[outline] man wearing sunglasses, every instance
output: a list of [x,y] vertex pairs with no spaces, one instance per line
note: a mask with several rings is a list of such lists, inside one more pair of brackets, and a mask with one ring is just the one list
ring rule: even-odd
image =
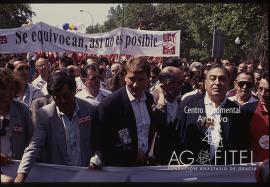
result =
[[260,81],[258,89],[258,95],[259,101],[252,103],[247,104],[242,107],[245,121],[242,123],[249,124],[250,139],[250,148],[253,152],[253,161],[258,162],[265,161],[263,160],[269,159],[269,81],[268,72],[264,72],[266,73],[263,73],[262,78]]
[[252,103],[257,101],[257,99],[256,98],[252,96],[252,90],[254,86],[254,77],[252,73],[248,72],[239,72],[234,83],[237,94],[234,96],[229,97],[230,100],[242,106],[248,103]]

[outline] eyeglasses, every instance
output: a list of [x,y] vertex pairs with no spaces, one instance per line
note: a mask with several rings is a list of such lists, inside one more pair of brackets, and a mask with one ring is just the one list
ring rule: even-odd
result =
[[244,81],[241,81],[237,82],[237,85],[241,88],[245,87],[244,86],[245,84],[247,88],[250,89],[253,87],[253,83],[248,82]]
[[38,66],[36,67],[40,69],[41,69],[45,68],[45,64]]

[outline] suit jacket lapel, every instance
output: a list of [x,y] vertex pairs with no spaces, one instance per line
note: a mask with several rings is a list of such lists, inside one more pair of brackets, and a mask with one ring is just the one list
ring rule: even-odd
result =
[[[222,140],[223,146],[228,145],[229,136],[230,120],[230,116],[229,118],[228,114],[224,113],[222,114],[221,115],[221,128],[222,132],[221,133],[223,139]],[[228,108],[227,104],[227,102],[223,108]]]
[[[152,107],[153,101],[152,102],[149,94],[150,93],[145,92],[146,98],[146,105],[148,112],[150,120],[150,125],[148,139],[148,141],[149,149],[153,140],[154,134],[154,124],[155,126],[153,119],[154,119]],[[167,123],[167,114],[166,112],[165,122]]]
[[[203,113],[197,113],[196,118],[198,121],[200,115],[201,117],[201,119],[206,121],[206,119],[207,119],[205,106],[204,99],[205,94],[202,94],[198,101],[197,106],[195,106],[199,109],[203,109]],[[207,128],[205,124],[207,123],[204,122],[198,122],[197,124],[201,127],[199,127],[204,134],[208,128]]]
[[66,138],[66,134],[63,122],[62,123],[62,119],[60,119],[57,113],[56,106],[54,102],[53,113],[53,120],[52,124],[54,127],[56,139],[57,140],[56,144],[57,144],[60,151],[62,155],[62,157],[65,161],[67,164],[67,149]]

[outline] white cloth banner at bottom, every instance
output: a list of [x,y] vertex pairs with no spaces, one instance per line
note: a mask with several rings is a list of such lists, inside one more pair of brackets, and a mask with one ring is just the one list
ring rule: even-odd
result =
[[[203,165],[181,166],[154,166],[132,167],[105,167],[98,171],[89,170],[88,168],[84,167],[68,166],[48,164],[40,163],[36,163],[29,174],[25,182],[210,182],[217,182],[221,183],[228,182],[255,183],[256,181],[255,174],[258,163],[255,165],[231,165],[223,166]],[[14,161],[14,163],[9,165],[1,166],[2,172],[12,177],[15,177],[19,165],[19,161]]]
[[8,29],[0,29],[0,53],[15,53],[38,52],[48,52],[52,51],[56,52],[67,51],[88,53],[102,55],[115,54],[119,54],[149,56],[162,56],[160,57],[171,56],[178,57],[180,54],[180,30],[174,31],[159,31],[139,30],[120,27],[109,32],[93,34],[89,35],[76,32],[66,31],[41,22],[35,24],[18,28]]

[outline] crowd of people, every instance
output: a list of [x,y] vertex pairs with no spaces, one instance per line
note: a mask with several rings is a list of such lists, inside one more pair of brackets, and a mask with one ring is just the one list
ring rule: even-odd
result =
[[[41,53],[9,55],[0,55],[0,102],[1,138],[1,165],[10,164],[13,159],[21,160],[16,177],[12,178],[1,171],[1,182],[24,182],[35,162],[88,167],[92,169],[101,169],[105,166],[123,166],[168,165],[172,164],[172,154],[182,155],[180,164],[204,164],[224,165],[244,163],[261,162],[269,159],[269,82],[268,71],[264,69],[253,61],[245,61],[237,62],[232,59],[224,59],[216,60],[212,58],[202,62],[197,61],[189,63],[180,58],[140,57],[123,58],[119,60],[91,55],[74,53],[70,55],[64,53]],[[209,153],[209,160],[205,164],[198,159],[202,151]]]

